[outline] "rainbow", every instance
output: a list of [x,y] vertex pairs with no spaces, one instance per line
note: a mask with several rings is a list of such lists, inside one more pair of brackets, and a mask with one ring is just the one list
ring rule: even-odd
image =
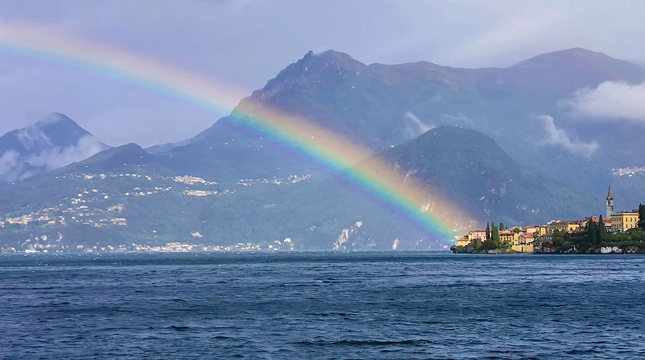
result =
[[[432,235],[436,241],[452,245],[456,232],[469,228],[473,224],[464,211],[458,209],[424,186],[413,181],[373,155],[370,150],[356,145],[351,141],[302,118],[285,114],[269,108],[258,102],[246,101],[238,102],[245,95],[235,91],[233,86],[217,85],[198,75],[114,48],[104,46],[74,38],[51,30],[25,24],[0,24],[0,49],[21,55],[46,59],[80,67],[141,86],[196,105],[213,112],[221,114],[233,109],[238,125],[269,137],[274,141],[287,145],[332,170],[338,172],[355,184],[403,214]],[[363,160],[360,167],[354,166]]]

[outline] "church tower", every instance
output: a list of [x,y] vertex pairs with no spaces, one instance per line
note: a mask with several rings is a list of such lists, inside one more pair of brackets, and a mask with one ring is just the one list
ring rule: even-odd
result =
[[611,215],[613,212],[613,198],[611,193],[611,189],[609,186],[608,196],[607,194],[606,203],[606,213],[607,211],[606,218],[607,218],[611,219]]

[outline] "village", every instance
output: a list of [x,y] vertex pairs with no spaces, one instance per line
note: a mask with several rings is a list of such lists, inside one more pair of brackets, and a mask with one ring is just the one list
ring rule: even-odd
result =
[[[645,206],[640,205],[639,209],[620,211],[614,211],[613,198],[610,187],[606,199],[606,216],[588,216],[581,220],[552,220],[543,225],[505,227],[501,222],[498,226],[487,224],[487,229],[471,231],[466,235],[458,239],[456,245],[450,248],[456,253],[576,253],[593,251],[595,253],[636,253],[645,251],[645,238],[642,233],[645,226]],[[612,245],[605,240],[612,238],[616,241]]]
[[[293,250],[294,245],[291,239],[277,240],[260,248],[260,244],[250,243],[240,243],[232,245],[221,245],[207,246],[190,242],[169,242],[164,245],[156,244],[152,245],[135,243],[114,245],[71,245],[64,241],[61,229],[67,226],[85,226],[95,228],[127,228],[130,224],[123,211],[128,203],[128,198],[136,198],[161,196],[165,193],[174,192],[189,197],[225,196],[236,192],[235,187],[247,187],[260,184],[275,185],[284,185],[308,180],[312,174],[292,175],[286,178],[258,179],[241,179],[233,184],[224,185],[195,176],[188,175],[168,177],[164,176],[153,176],[136,173],[76,174],[61,175],[55,179],[79,182],[78,192],[72,196],[66,197],[60,203],[25,212],[5,214],[0,217],[0,253],[56,253],[77,252],[89,253],[104,252],[172,252],[202,251],[229,252],[265,250],[269,251],[284,250]],[[24,237],[11,243],[7,238],[7,232],[22,232]],[[203,237],[198,230],[186,234],[185,239],[198,240]],[[129,187],[117,187],[113,183],[121,179],[128,180]],[[150,237],[159,235],[157,231],[153,230]]]

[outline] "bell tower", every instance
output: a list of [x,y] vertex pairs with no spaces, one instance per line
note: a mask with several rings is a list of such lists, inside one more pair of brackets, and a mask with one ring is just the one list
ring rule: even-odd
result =
[[613,198],[611,193],[611,189],[609,186],[608,196],[607,194],[606,203],[606,217],[610,219],[611,219],[611,215],[613,212]]

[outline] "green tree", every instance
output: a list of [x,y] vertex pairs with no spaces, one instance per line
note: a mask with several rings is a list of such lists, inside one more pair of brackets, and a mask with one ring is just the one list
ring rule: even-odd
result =
[[496,248],[498,248],[500,246],[501,242],[500,239],[499,230],[493,223],[492,230],[491,240],[495,247]]
[[589,240],[590,245],[597,245],[598,243],[598,227],[596,223],[592,220],[590,220],[587,225],[587,229]]
[[645,230],[645,205],[641,204],[639,204],[639,227],[644,230]]
[[553,244],[556,248],[558,251],[562,251],[562,249],[564,241],[564,237],[563,233],[559,230],[558,231],[557,229],[553,231],[553,235],[552,240]]
[[605,242],[606,236],[606,230],[604,221],[602,216],[601,214],[599,218],[598,229],[598,242],[601,243]]
[[487,222],[486,231],[485,229],[486,233],[486,241],[489,241],[491,236],[490,230],[490,226],[489,222]]
[[501,231],[505,230],[505,227],[503,223],[501,222],[500,221],[499,230]]

